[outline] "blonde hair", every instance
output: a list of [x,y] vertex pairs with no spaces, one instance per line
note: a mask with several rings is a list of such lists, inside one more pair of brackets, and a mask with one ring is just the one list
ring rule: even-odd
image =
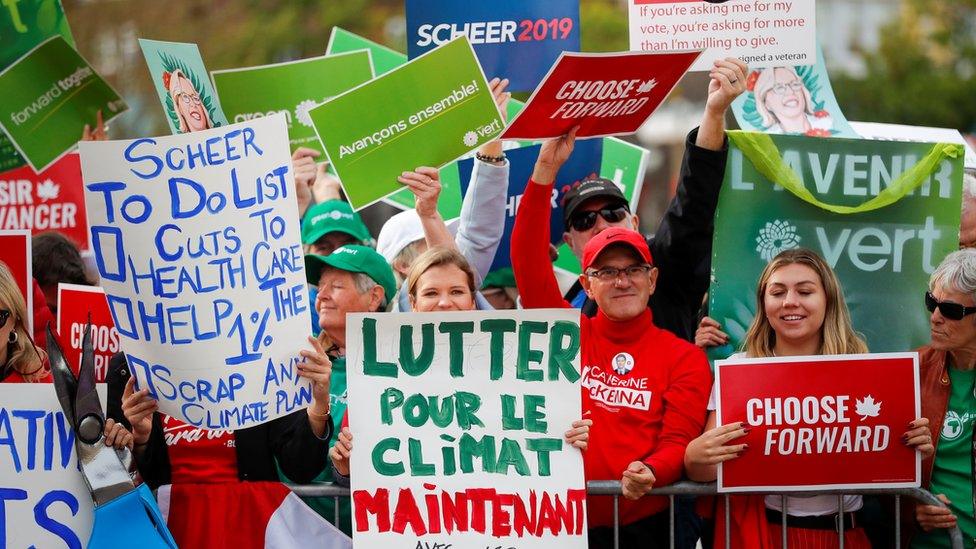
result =
[[764,128],[769,128],[776,124],[780,123],[776,116],[767,109],[765,103],[766,96],[773,88],[777,84],[775,74],[775,70],[785,70],[803,84],[801,92],[805,100],[805,112],[809,115],[813,115],[813,103],[811,94],[793,67],[776,67],[766,69],[761,72],[755,84],[754,93],[755,102],[757,111],[762,118]]
[[468,287],[473,296],[476,290],[474,272],[467,260],[461,253],[451,248],[436,247],[426,251],[415,260],[405,282],[409,295],[416,297],[416,288],[420,278],[426,271],[434,267],[446,265],[454,265],[464,272],[467,276]]
[[774,272],[787,265],[798,264],[811,268],[819,277],[825,293],[826,307],[824,322],[821,328],[821,342],[818,354],[826,355],[839,354],[859,354],[868,352],[867,346],[861,336],[854,331],[839,281],[834,272],[829,266],[817,253],[805,248],[798,248],[782,252],[775,257],[767,265],[760,276],[756,292],[757,313],[745,337],[742,347],[747,356],[757,358],[774,356],[776,336],[765,313],[764,298],[769,280]]
[[4,262],[0,261],[0,309],[8,309],[11,313],[7,321],[13,324],[13,333],[17,333],[17,340],[13,342],[0,342],[7,345],[7,364],[0,364],[0,369],[4,369],[8,365],[19,373],[28,373],[36,370],[43,365],[42,351],[36,350],[31,341],[31,335],[28,331],[25,320],[28,314],[25,302],[11,272]]

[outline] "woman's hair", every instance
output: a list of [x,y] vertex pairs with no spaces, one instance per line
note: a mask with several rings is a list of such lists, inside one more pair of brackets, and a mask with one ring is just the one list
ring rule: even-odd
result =
[[940,288],[968,295],[976,299],[976,249],[968,248],[953,252],[944,259],[932,274],[929,281],[929,292]]
[[821,329],[821,344],[818,354],[828,355],[837,354],[857,354],[869,352],[866,343],[853,329],[840,284],[835,273],[817,253],[805,248],[797,248],[781,252],[768,263],[760,276],[756,292],[757,311],[754,320],[745,337],[742,348],[749,357],[761,358],[774,356],[773,350],[776,343],[776,336],[765,313],[764,300],[768,283],[773,273],[786,265],[797,264],[806,266],[813,270],[819,277],[825,293],[826,308],[823,325]]
[[474,272],[465,257],[459,252],[450,248],[436,247],[426,251],[415,260],[405,282],[409,295],[416,297],[417,285],[421,276],[431,268],[446,265],[454,265],[464,272],[467,276],[468,287],[472,294],[476,292]]
[[[42,360],[39,355],[40,351],[35,349],[31,342],[31,337],[27,330],[25,320],[28,314],[24,299],[15,281],[11,272],[4,263],[0,261],[0,309],[8,309],[11,313],[7,321],[13,325],[13,333],[17,333],[17,342],[3,341],[0,345],[7,344],[7,363],[18,372],[32,372],[41,366]],[[5,364],[0,364],[0,373],[4,370]]]
[[[803,84],[803,81],[796,72],[793,67],[777,67],[766,69],[761,71],[754,88],[754,94],[756,109],[762,118],[763,126],[769,128],[780,122],[773,113],[767,109],[765,103],[766,95],[772,91],[774,86],[777,84],[775,74],[777,70],[781,70],[786,71]],[[805,84],[800,91],[805,100],[805,110],[808,115],[813,115],[813,103],[811,95]]]

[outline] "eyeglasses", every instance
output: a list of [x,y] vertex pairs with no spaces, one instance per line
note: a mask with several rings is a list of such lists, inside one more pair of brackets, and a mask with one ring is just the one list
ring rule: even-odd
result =
[[976,307],[967,307],[953,302],[945,301],[938,301],[930,292],[926,292],[925,297],[925,302],[927,310],[932,314],[937,307],[944,318],[952,320],[960,320],[969,315],[976,313]]
[[574,213],[569,220],[569,224],[571,228],[577,231],[585,231],[593,227],[596,223],[598,215],[604,219],[607,223],[615,223],[624,219],[629,212],[628,206],[623,205],[611,208],[604,208],[597,210]]
[[654,267],[646,265],[634,265],[622,269],[614,268],[607,268],[591,271],[586,275],[599,279],[604,282],[615,282],[622,274],[631,280],[635,280],[648,273]]
[[8,320],[11,315],[11,311],[6,309],[0,309],[0,328],[6,325]]
[[802,82],[796,80],[786,84],[777,84],[772,87],[772,91],[779,95],[785,95],[787,92],[787,88],[792,91],[800,91],[804,87]]
[[200,96],[196,94],[191,94],[183,93],[179,95],[179,99],[186,105],[201,105],[202,103]]

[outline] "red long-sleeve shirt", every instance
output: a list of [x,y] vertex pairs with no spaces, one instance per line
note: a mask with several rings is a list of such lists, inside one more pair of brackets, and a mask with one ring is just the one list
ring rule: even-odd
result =
[[[704,353],[693,345],[653,325],[650,309],[637,317],[625,322],[613,321],[600,312],[592,318],[581,315],[581,363],[583,374],[582,408],[594,422],[584,456],[586,480],[619,480],[631,461],[643,461],[654,470],[656,487],[671,484],[682,477],[685,447],[703,431],[712,378]],[[548,256],[551,185],[541,185],[530,181],[520,204],[513,233],[511,254],[514,272],[523,305],[527,308],[570,307],[561,295]],[[643,498],[636,502],[621,499],[620,524],[631,523],[666,509],[669,504],[667,498]],[[590,527],[613,525],[612,500],[607,497],[591,497],[588,501]]]

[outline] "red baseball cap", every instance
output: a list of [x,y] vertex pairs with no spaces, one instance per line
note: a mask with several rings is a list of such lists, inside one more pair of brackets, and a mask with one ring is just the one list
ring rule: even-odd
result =
[[632,247],[645,262],[653,265],[653,259],[645,238],[639,233],[633,230],[619,227],[615,227],[604,230],[590,239],[584,248],[582,266],[584,270],[590,267],[600,254],[609,246],[616,244],[624,244]]

